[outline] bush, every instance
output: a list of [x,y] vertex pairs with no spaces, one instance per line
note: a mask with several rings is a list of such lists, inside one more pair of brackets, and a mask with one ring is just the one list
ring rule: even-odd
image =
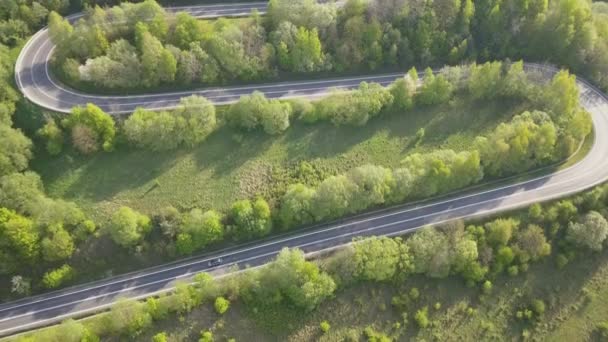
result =
[[200,336],[199,342],[212,342],[215,340],[211,331],[202,331],[201,334],[201,338]]
[[222,297],[217,297],[214,304],[214,307],[217,313],[221,315],[225,313],[228,309],[230,305],[230,302],[226,299]]
[[72,136],[75,147],[85,154],[94,152],[101,147],[105,151],[111,151],[114,145],[115,131],[115,125],[114,121],[108,114],[104,112],[98,107],[92,104],[88,104],[84,107],[74,107],[70,115],[62,121],[62,125],[67,128],[72,130]]
[[425,306],[425,307],[417,311],[414,317],[414,319],[418,326],[423,329],[428,327],[430,323],[429,319],[428,318],[428,307]]
[[38,130],[37,134],[42,137],[46,140],[46,148],[47,152],[51,155],[58,155],[62,151],[64,140],[63,133],[60,128],[53,119],[47,121],[47,122],[42,128]]
[[167,342],[167,336],[165,332],[160,332],[156,334],[152,337],[152,342]]
[[43,277],[42,282],[43,286],[49,289],[56,288],[62,285],[71,280],[74,276],[74,271],[72,267],[66,264],[59,268],[46,272]]
[[331,327],[328,321],[325,320],[320,323],[320,328],[323,333],[327,333],[330,329]]
[[127,207],[122,207],[112,215],[108,228],[111,238],[119,245],[125,247],[133,246],[142,240],[144,236],[148,233],[151,228],[151,223],[148,217],[133,210]]

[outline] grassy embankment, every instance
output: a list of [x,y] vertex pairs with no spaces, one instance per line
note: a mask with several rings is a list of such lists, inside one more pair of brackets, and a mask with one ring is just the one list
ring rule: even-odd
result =
[[[282,135],[275,137],[259,132],[242,133],[226,127],[220,129],[196,148],[157,153],[120,146],[114,152],[85,157],[69,152],[53,159],[40,152],[31,167],[41,175],[49,195],[75,201],[92,215],[103,218],[123,204],[149,214],[157,213],[160,209],[170,204],[184,211],[193,207],[225,209],[235,200],[260,195],[273,202],[281,195],[287,185],[304,180],[301,170],[301,162],[308,162],[315,171],[313,177],[319,180],[366,163],[395,167],[407,155],[413,152],[424,152],[439,148],[468,149],[476,136],[489,132],[500,123],[530,107],[524,103],[507,103],[496,101],[481,103],[463,99],[438,107],[422,108],[406,113],[389,115],[371,120],[365,127],[336,127],[327,123],[308,125],[296,122]],[[426,135],[417,145],[416,132],[423,127]]]

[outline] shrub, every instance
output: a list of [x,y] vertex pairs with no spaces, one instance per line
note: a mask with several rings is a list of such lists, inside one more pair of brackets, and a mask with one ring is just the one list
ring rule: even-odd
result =
[[214,307],[217,313],[221,315],[223,314],[229,309],[230,303],[228,300],[222,297],[219,297],[215,299]]
[[417,311],[414,317],[414,319],[418,326],[423,329],[428,327],[430,323],[429,319],[428,318],[428,307],[425,306],[425,307]]
[[330,329],[331,327],[327,320],[325,320],[320,323],[320,328],[323,333],[327,333]]
[[72,279],[74,275],[74,271],[72,267],[66,264],[59,268],[46,272],[43,277],[42,283],[45,288],[56,288],[62,285],[66,282]]

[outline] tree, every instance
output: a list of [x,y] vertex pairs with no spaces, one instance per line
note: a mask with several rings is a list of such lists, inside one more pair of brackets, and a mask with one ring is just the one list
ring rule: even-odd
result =
[[331,327],[331,326],[328,321],[325,320],[320,323],[320,328],[323,333],[328,333]]
[[414,273],[422,273],[432,277],[442,278],[447,276],[450,271],[451,262],[449,252],[449,242],[445,235],[439,232],[435,228],[429,227],[417,232],[406,241],[408,247],[413,260],[412,263]]
[[243,200],[235,202],[232,206],[230,216],[236,227],[235,235],[237,239],[250,239],[267,235],[270,231],[272,224],[269,205],[264,199],[258,198],[253,203],[248,200]]
[[353,261],[355,265],[356,276],[364,280],[383,281],[392,280],[400,271],[400,275],[406,275],[411,270],[411,258],[408,252],[407,246],[403,245],[400,240],[383,237],[372,237],[354,242],[354,254]]
[[159,57],[158,66],[158,76],[161,82],[170,83],[174,82],[177,70],[177,62],[175,58],[171,52],[166,49],[163,49]]
[[[181,243],[185,253],[182,254],[189,254],[194,250],[202,249],[209,244],[216,242],[222,239],[224,234],[224,228],[222,223],[220,214],[212,210],[210,210],[204,213],[199,209],[194,209],[183,217],[183,222],[180,228],[181,234],[178,235],[178,242],[182,239]],[[192,245],[187,247],[186,243],[190,243]],[[189,237],[181,236],[186,233]],[[178,250],[181,245],[178,243]]]
[[173,44],[183,49],[187,49],[191,43],[197,43],[201,41],[203,37],[203,32],[201,29],[201,25],[198,20],[191,15],[185,12],[180,12],[176,14],[172,35],[170,40]]
[[11,277],[11,293],[15,293],[18,295],[23,295],[27,296],[30,294],[31,288],[31,282],[30,280],[19,275],[18,275]]
[[152,342],[167,342],[167,336],[165,332],[160,332],[156,334],[152,337]]
[[37,134],[42,137],[46,140],[46,148],[47,152],[51,155],[58,155],[62,151],[64,140],[63,134],[60,128],[53,119],[47,121],[45,125],[37,131]]
[[356,186],[356,190],[353,195],[353,200],[351,205],[354,210],[363,210],[375,205],[384,204],[388,198],[390,198],[392,189],[395,185],[392,173],[389,169],[380,166],[368,165],[364,165],[353,169],[348,172],[348,176]]
[[[73,130],[77,127],[81,127],[80,129],[84,130],[86,129],[96,143],[100,143],[104,151],[110,151],[113,149],[115,134],[115,125],[114,121],[109,115],[93,104],[88,104],[84,107],[79,106],[73,108],[70,115],[65,118],[62,122],[62,125],[66,128]],[[74,141],[77,148],[80,147],[75,143],[78,141]],[[86,150],[81,151],[86,153]]]
[[280,201],[280,207],[278,216],[283,228],[288,229],[298,225],[304,225],[314,222],[315,218],[312,209],[315,190],[299,183],[290,186],[285,194]]
[[124,206],[113,214],[110,220],[108,228],[109,234],[116,243],[124,247],[129,247],[134,245],[141,241],[151,228],[150,221],[148,217]]
[[426,68],[425,74],[422,85],[416,95],[416,101],[422,105],[435,105],[445,103],[451,98],[453,87],[442,75],[436,76],[433,73],[432,69]]
[[413,108],[414,102],[414,95],[416,91],[416,83],[419,81],[416,79],[412,79],[408,73],[402,78],[398,79],[390,85],[390,90],[394,100],[393,103],[393,109],[400,111],[407,111]]
[[393,97],[390,90],[376,83],[372,83],[362,82],[356,90],[349,92],[337,92],[329,96],[324,98],[316,103],[315,121],[323,119],[329,119],[336,125],[344,125],[363,126],[372,118],[380,114],[382,110],[391,106],[393,102]]
[[296,26],[302,26],[309,29],[315,28],[322,30],[335,23],[336,15],[336,8],[332,3],[325,4],[310,0],[271,0],[268,5],[267,15],[270,23],[273,28],[285,21],[293,23]]
[[430,323],[429,319],[428,318],[428,307],[425,306],[425,307],[417,311],[414,317],[415,320],[418,326],[423,329],[428,327]]
[[497,96],[502,90],[503,85],[502,72],[502,62],[487,62],[486,64],[480,65],[473,64],[470,68],[469,84],[468,85],[469,91],[474,99],[489,99]]
[[178,118],[177,120],[180,130],[179,135],[185,146],[193,147],[203,141],[217,128],[217,124],[215,107],[212,103],[202,96],[193,95],[180,99],[180,106],[175,110],[175,114]]
[[3,146],[0,150],[0,176],[9,174],[15,172],[23,171],[27,168],[29,160],[32,156],[31,150],[32,144],[30,140],[26,136],[22,134],[20,130],[13,129],[6,125],[0,124],[0,146]]
[[481,155],[482,164],[488,174],[498,176],[522,172],[545,162],[555,160],[558,155],[556,151],[556,144],[558,136],[558,128],[546,113],[538,111],[526,112],[514,117],[510,123],[502,123],[487,137],[477,137],[476,143]]
[[137,108],[133,114],[126,119],[123,126],[123,130],[129,142],[141,148],[149,148],[154,151],[160,151],[173,149],[177,147],[183,137],[179,129],[175,116],[168,112],[154,112],[141,108]]
[[159,39],[152,35],[149,31],[146,25],[140,22],[136,26],[135,30],[136,40],[136,44],[141,55],[141,60],[143,80],[143,85],[147,87],[152,87],[156,86],[161,82],[170,82],[174,80],[177,69],[177,62],[172,54],[167,50],[163,46]]
[[40,248],[38,243],[39,237],[39,231],[31,220],[12,211],[4,208],[0,208],[0,273],[5,273],[17,268],[17,266],[23,263],[32,263],[38,256]]
[[201,333],[201,337],[199,340],[199,342],[212,342],[215,340],[211,331],[202,331]]
[[487,241],[491,244],[495,246],[505,246],[510,240],[514,233],[519,227],[519,221],[511,218],[505,219],[497,219],[493,221],[486,223],[485,226]]
[[74,276],[74,271],[72,267],[66,264],[58,268],[45,273],[43,277],[42,282],[43,286],[48,289],[56,288],[62,285],[66,282],[71,280]]
[[286,55],[283,59],[287,58],[287,63],[283,61],[282,65],[291,71],[300,72],[309,72],[319,70],[323,67],[324,59],[321,42],[316,28],[309,30],[303,27],[300,27],[295,34],[291,42],[280,42],[279,46],[280,56]]
[[214,304],[214,307],[217,313],[221,315],[225,313],[228,309],[230,305],[230,302],[226,299],[223,297],[217,297]]
[[[466,151],[457,153],[452,150],[437,150],[430,153],[423,154],[417,153],[411,154],[402,161],[402,165],[408,172],[400,171],[401,184],[397,187],[401,197],[409,192],[417,195],[417,197],[422,198],[434,195],[438,193],[460,188],[477,182],[484,176],[480,164],[480,157],[477,151],[470,152]],[[408,190],[403,187],[409,183],[413,189]]]
[[576,245],[590,249],[594,251],[602,251],[603,243],[608,236],[608,223],[602,215],[594,211],[590,211],[581,218],[580,222],[570,222],[566,234],[567,239]]
[[516,240],[515,244],[516,248],[516,253],[522,264],[530,261],[535,261],[542,257],[548,256],[551,252],[551,246],[547,241],[542,228],[536,225],[529,225],[527,228],[521,231],[516,234]]
[[43,257],[45,261],[52,262],[64,260],[70,257],[73,253],[75,249],[73,240],[69,233],[60,225],[55,225],[49,228],[49,235],[43,239],[41,243]]
[[320,184],[315,194],[312,206],[312,210],[313,214],[317,220],[321,220],[340,217],[348,213],[352,212],[352,208],[351,203],[356,190],[356,186],[350,179],[343,175],[333,176],[326,179]]
[[278,100],[267,100],[263,93],[257,91],[249,95],[242,96],[239,101],[231,105],[227,113],[228,122],[235,126],[248,130],[252,130],[260,126],[263,127],[264,131],[269,134],[278,134],[286,130],[289,126],[289,119],[293,109],[289,103],[283,103]]
[[246,298],[255,298],[261,303],[268,303],[280,301],[282,297],[287,299],[295,306],[306,311],[310,311],[316,307],[324,300],[333,294],[337,286],[328,274],[321,272],[316,264],[306,261],[303,252],[297,249],[291,250],[284,248],[279,254],[274,262],[268,267],[261,270],[259,287],[255,287],[249,290],[254,292],[246,295]]
[[72,26],[67,19],[63,19],[59,14],[54,11],[50,11],[48,19],[50,37],[53,43],[58,46],[58,51],[62,52],[66,50],[66,45],[70,40],[73,30]]
[[147,312],[145,303],[139,302],[132,300],[122,299],[112,306],[109,314],[105,318],[104,323],[109,332],[113,332],[117,334],[129,336],[132,338],[136,336],[152,324],[152,316]]

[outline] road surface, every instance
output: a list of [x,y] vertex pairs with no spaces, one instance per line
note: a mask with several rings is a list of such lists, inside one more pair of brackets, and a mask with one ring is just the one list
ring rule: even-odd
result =
[[[392,236],[404,234],[424,226],[461,218],[471,218],[500,212],[568,195],[591,187],[608,180],[608,136],[602,132],[608,132],[608,97],[580,78],[577,82],[581,90],[581,104],[591,113],[596,134],[594,143],[589,153],[583,160],[561,171],[526,181],[477,192],[459,194],[414,205],[398,207],[355,217],[298,232],[261,241],[165,265],[25,299],[0,306],[0,335],[6,335],[59,321],[68,317],[81,316],[108,307],[119,298],[141,298],[171,290],[176,281],[187,281],[196,273],[204,271],[219,275],[227,271],[228,265],[257,266],[266,263],[284,247],[297,247],[310,254],[348,244],[356,236],[383,235]],[[385,84],[392,81],[397,75],[370,76],[306,82],[292,82],[167,94],[132,96],[100,96],[84,94],[55,85],[45,72],[45,63],[53,49],[44,30],[33,37],[20,56],[16,70],[19,87],[30,100],[44,107],[66,112],[74,105],[92,102],[113,113],[130,112],[136,105],[151,108],[173,107],[180,97],[195,93],[203,94],[217,103],[228,102],[254,90],[264,91],[269,97],[301,96],[314,97],[324,95],[333,87],[353,87],[363,80]],[[558,71],[548,66],[526,64],[526,69],[539,71],[551,75]],[[209,268],[208,261],[218,257],[223,258],[223,265]],[[189,10],[204,14],[204,7],[191,7]]]

